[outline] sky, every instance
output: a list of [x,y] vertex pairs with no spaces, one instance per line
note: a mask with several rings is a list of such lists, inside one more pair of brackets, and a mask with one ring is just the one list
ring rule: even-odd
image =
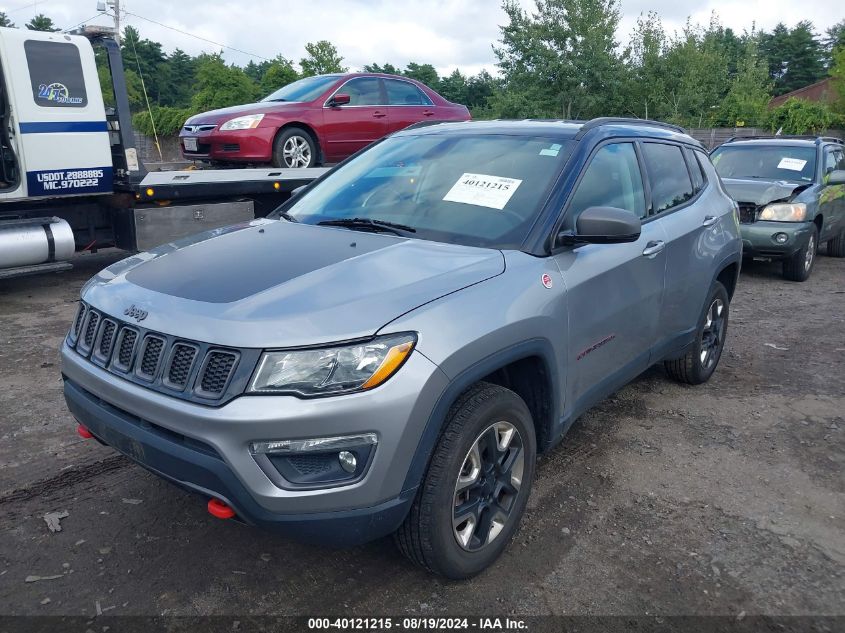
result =
[[[391,63],[401,68],[411,61],[433,64],[442,76],[457,68],[469,75],[484,69],[495,73],[495,58],[492,47],[499,37],[499,26],[505,22],[500,0],[245,0],[121,0],[123,25],[130,24],[138,28],[142,36],[162,43],[166,53],[178,47],[191,54],[221,50],[220,46],[193,37],[187,33],[243,51],[222,49],[227,61],[241,65],[280,54],[296,62],[304,55],[304,43],[325,39],[333,42],[351,70],[369,63]],[[714,10],[723,24],[738,33],[753,28],[768,30],[781,21],[791,26],[803,19],[811,20],[820,34],[845,16],[845,4],[838,0],[621,0],[622,19],[616,38],[625,44],[638,16],[650,10],[658,11],[669,34],[682,28],[688,16],[696,23],[707,25]],[[0,7],[18,27],[42,12],[64,29],[82,22],[109,24],[112,20],[106,16],[90,19],[97,14],[97,0],[14,0],[8,3],[0,2]],[[520,0],[529,10],[535,6],[533,0]]]

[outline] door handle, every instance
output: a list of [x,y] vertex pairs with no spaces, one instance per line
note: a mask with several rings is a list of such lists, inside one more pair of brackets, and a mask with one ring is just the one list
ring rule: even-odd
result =
[[434,112],[430,110],[426,110],[421,113],[425,116],[433,116],[434,114]]
[[645,257],[652,257],[660,253],[665,247],[665,242],[661,240],[647,242],[648,243],[642,253]]
[[379,111],[377,111],[373,113],[373,117],[376,118],[381,118],[386,116],[386,113]]
[[713,225],[718,221],[718,217],[714,216],[706,216],[702,222],[702,226],[707,227],[709,227]]

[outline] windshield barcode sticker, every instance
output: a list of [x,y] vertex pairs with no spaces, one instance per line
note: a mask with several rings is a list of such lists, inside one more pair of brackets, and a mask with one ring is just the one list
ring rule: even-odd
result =
[[511,178],[469,173],[464,173],[452,187],[442,200],[446,201],[462,203],[502,210],[520,185],[522,180]]
[[808,161],[804,160],[793,158],[786,157],[782,158],[777,166],[778,169],[785,169],[793,171],[802,171],[807,162]]

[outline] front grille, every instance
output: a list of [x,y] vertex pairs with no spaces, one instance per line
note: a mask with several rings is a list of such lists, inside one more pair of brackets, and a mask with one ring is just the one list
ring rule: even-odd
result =
[[86,355],[91,351],[95,340],[100,319],[100,314],[93,310],[88,310],[83,328],[82,335],[79,345]]
[[217,351],[213,351],[208,354],[202,368],[201,373],[200,387],[197,391],[199,395],[206,397],[215,397],[222,393],[227,384],[238,358],[236,354],[229,352]]
[[748,203],[738,202],[739,210],[740,223],[748,224],[756,222],[757,216],[758,206],[752,203]]
[[198,351],[195,346],[180,342],[175,344],[171,353],[169,365],[164,382],[170,387],[179,390],[184,389],[187,385],[191,370]]
[[261,349],[232,349],[216,347],[206,343],[184,340],[119,321],[82,303],[67,338],[67,344],[81,355],[108,371],[138,385],[164,393],[170,396],[208,404],[221,404],[244,392],[251,374],[261,354]]
[[110,358],[117,328],[117,323],[110,319],[104,319],[103,324],[95,351],[95,355],[102,361],[106,361]]
[[132,363],[134,351],[138,336],[138,331],[125,327],[121,329],[119,336],[116,357],[113,363],[122,371],[129,371]]
[[157,336],[152,335],[148,335],[143,339],[142,348],[139,356],[140,360],[137,366],[136,371],[139,376],[148,381],[152,381],[156,378],[160,362],[163,355],[165,340]]

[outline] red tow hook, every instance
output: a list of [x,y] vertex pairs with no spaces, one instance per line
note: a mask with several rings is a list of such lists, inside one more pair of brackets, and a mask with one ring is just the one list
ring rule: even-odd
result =
[[235,516],[234,510],[226,504],[218,499],[213,498],[208,501],[207,509],[210,514],[220,519],[229,519]]
[[78,435],[85,439],[91,439],[95,436],[85,427],[81,424],[78,424],[77,431]]

